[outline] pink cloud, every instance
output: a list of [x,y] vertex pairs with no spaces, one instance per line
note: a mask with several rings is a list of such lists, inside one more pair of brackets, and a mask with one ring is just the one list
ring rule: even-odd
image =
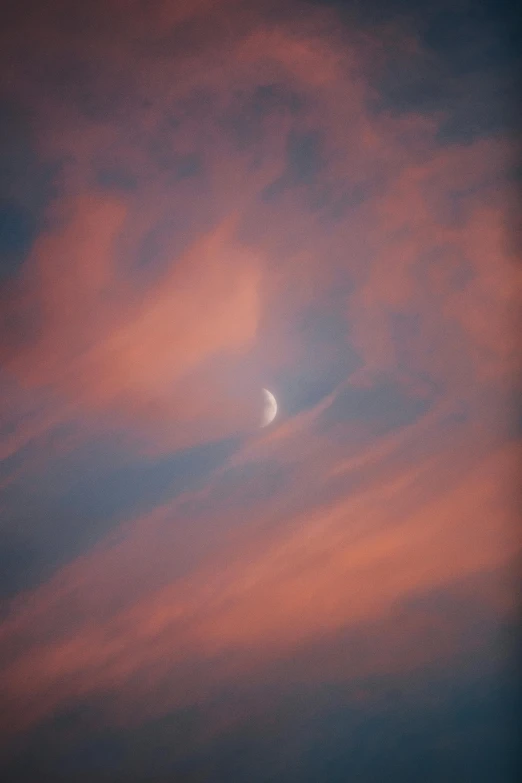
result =
[[[83,696],[104,693],[136,706],[138,714],[196,700],[239,673],[253,675],[320,637],[390,616],[396,603],[488,569],[501,569],[515,550],[513,486],[519,446],[503,443],[504,403],[519,363],[513,328],[521,293],[504,222],[508,142],[500,139],[443,147],[437,139],[440,118],[370,109],[375,93],[369,70],[380,67],[379,44],[357,36],[341,45],[328,26],[311,33],[312,22],[263,22],[252,8],[233,24],[226,48],[208,26],[176,57],[159,45],[189,11],[186,4],[131,19],[118,39],[102,34],[89,55],[90,34],[53,37],[66,65],[76,46],[87,60],[91,104],[80,94],[65,99],[48,74],[34,95],[23,71],[14,74],[41,121],[38,149],[43,159],[64,159],[46,229],[38,238],[17,279],[4,290],[5,317],[1,350],[5,370],[36,398],[55,400],[46,416],[16,410],[20,424],[1,443],[7,456],[66,417],[96,421],[99,429],[139,438],[142,452],[168,452],[238,434],[247,435],[234,454],[192,491],[127,523],[38,588],[16,598],[0,634],[5,654],[1,692],[16,707],[12,725],[22,727]],[[284,413],[285,377],[305,371],[334,379],[322,400],[280,420],[271,431],[257,432],[262,385],[279,376]],[[334,421],[329,417],[345,391],[379,389],[385,380],[411,404],[425,399],[427,412],[383,435],[378,414],[369,421],[346,405]],[[312,308],[321,324],[333,318],[336,332],[316,351],[305,328]],[[127,174],[132,186],[100,184],[109,167]],[[190,669],[193,660],[201,666],[201,682]],[[358,371],[345,360],[349,352],[357,357]],[[158,252],[142,250],[154,237]],[[212,3],[197,7],[213,17]],[[125,16],[121,6],[110,5],[118,18]]]
[[[246,516],[242,493],[226,491],[234,472],[240,487],[245,480],[241,464],[222,468],[204,488],[128,526],[92,552],[59,572],[47,585],[16,600],[2,631],[2,648],[13,656],[2,675],[4,693],[17,705],[24,723],[83,695],[115,691],[141,701],[139,681],[154,689],[183,669],[194,655],[204,668],[228,652],[243,659],[247,668],[277,659],[317,636],[352,627],[389,611],[396,602],[484,570],[503,567],[515,550],[513,475],[519,456],[517,447],[499,448],[491,454],[482,434],[463,443],[455,435],[450,465],[447,445],[437,447],[438,429],[433,427],[425,434],[424,457],[413,466],[412,457],[419,446],[412,433],[404,438],[405,455],[395,448],[387,457],[368,454],[367,472],[360,473],[360,457],[342,468],[343,482],[334,483],[329,499],[320,500],[325,486],[340,472],[336,453],[328,466],[325,453],[310,454],[302,465],[287,473],[287,483],[271,495],[262,494]],[[208,554],[197,554],[200,540],[214,527],[225,531]],[[196,683],[177,684],[169,706],[194,698]],[[185,558],[196,556],[188,574],[178,573],[175,552],[181,541]],[[255,472],[246,499],[262,477]],[[181,532],[188,527],[192,532],[188,538]],[[214,688],[212,676],[205,687]]]

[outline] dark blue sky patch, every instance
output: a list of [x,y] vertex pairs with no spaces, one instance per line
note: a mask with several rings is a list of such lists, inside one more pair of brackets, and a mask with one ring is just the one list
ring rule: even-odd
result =
[[482,0],[478,3],[473,0],[440,0],[436,3],[426,0],[373,0],[369,2],[362,0],[307,0],[309,4],[334,8],[345,21],[354,21],[361,25],[377,29],[391,21],[418,34],[420,42],[448,60],[464,62],[477,52],[476,46],[497,62],[512,62],[521,57],[517,36],[519,30],[517,4],[509,0]]
[[373,187],[371,183],[355,182],[344,188],[342,194],[333,196],[326,187],[322,201],[319,206],[323,212],[324,216],[334,221],[343,220],[349,210],[355,210],[362,205],[362,203],[373,195],[372,191]]
[[166,272],[171,263],[173,252],[179,251],[179,247],[176,247],[176,238],[179,244],[179,237],[176,237],[177,222],[173,216],[172,218],[159,222],[144,235],[140,242],[137,252],[137,267],[139,271],[154,271],[155,273]]
[[348,326],[346,312],[346,304],[349,294],[350,280],[338,280],[338,285],[330,294],[328,310],[325,310],[320,301],[303,310],[296,322],[302,352],[299,361],[282,368],[274,375],[274,387],[281,391],[281,397],[285,415],[293,415],[316,404],[329,393],[345,378],[361,365],[360,358],[347,339]]
[[287,144],[287,175],[291,184],[313,184],[317,175],[321,169],[323,164],[321,145],[321,135],[319,131],[294,131],[290,135]]
[[[144,285],[148,285],[174,269],[173,259],[180,259],[193,243],[194,226],[184,221],[179,214],[173,212],[162,217],[158,215],[158,220],[139,240],[131,258],[126,254],[121,261],[127,274],[130,269],[137,279],[141,279]],[[204,215],[201,216],[202,223]],[[135,263],[133,268],[131,262]]]
[[333,7],[349,20],[368,26],[373,34],[393,19],[394,26],[400,21],[419,40],[420,52],[413,54],[393,42],[387,42],[388,60],[384,69],[374,74],[374,85],[380,96],[369,104],[373,112],[383,110],[396,114],[412,112],[431,113],[441,110],[445,116],[437,137],[441,144],[453,141],[467,141],[518,127],[518,111],[519,73],[521,55],[515,31],[518,27],[514,3],[496,3],[492,0],[476,3],[466,0],[454,2],[431,3],[426,0],[415,4],[408,0],[376,0],[370,3],[335,0],[315,0],[315,4]]
[[112,778],[128,752],[125,738],[101,720],[95,705],[86,701],[64,710],[27,732],[23,746],[16,737],[10,748],[1,748],[0,753],[0,768],[5,776],[4,780],[29,781],[34,777],[51,780],[83,780],[87,778],[106,781]]
[[[456,2],[416,4],[422,42],[433,51],[445,56],[460,73],[471,70],[475,71],[477,66],[485,68],[507,65],[514,65],[520,54],[516,44],[516,4],[507,1],[489,0],[482,0],[478,3],[471,0],[460,0]],[[421,14],[429,8],[429,13]]]
[[178,156],[176,167],[176,174],[178,179],[182,179],[189,178],[201,173],[202,167],[202,162],[201,157],[194,153]]
[[127,781],[165,783],[175,779],[177,783],[197,779],[181,776],[185,755],[200,737],[203,722],[200,709],[191,706],[175,710],[166,715],[125,731],[113,728],[105,721],[103,713],[103,699],[93,699],[62,711],[34,728],[25,736],[23,746],[16,739],[11,747],[0,750],[0,771],[4,782],[30,783],[36,779],[92,783],[95,779],[104,783],[123,783]]
[[[366,692],[366,699],[353,701],[353,687],[339,683],[328,689],[325,683],[280,686],[277,694],[272,687],[252,714],[216,735],[209,731],[205,743],[201,742],[206,722],[205,706],[174,711],[169,715],[124,732],[63,714],[35,729],[23,750],[6,757],[2,765],[6,783],[32,781],[36,771],[47,779],[86,781],[106,769],[106,775],[95,779],[113,781],[183,781],[255,783],[346,783],[346,779],[369,783],[383,780],[401,783],[445,783],[453,779],[469,783],[515,783],[516,757],[515,731],[506,720],[506,687],[486,681],[459,681],[443,673],[436,676],[426,674],[421,677],[382,676],[357,682],[358,689]],[[222,706],[224,716],[242,698],[240,685]],[[256,704],[255,693],[244,690],[245,703]]]
[[250,92],[241,92],[235,95],[223,119],[223,127],[230,132],[235,143],[239,149],[255,150],[262,141],[265,130],[264,124],[268,120],[273,121],[275,117],[288,115],[297,116],[304,106],[304,100],[298,92],[283,84],[275,83],[268,83],[256,87]]
[[180,154],[176,149],[176,137],[175,132],[166,127],[156,132],[147,145],[147,150],[150,160],[158,169],[161,173],[169,171],[173,173],[173,180],[196,174],[201,170],[202,162],[200,156],[195,152],[188,154]]
[[285,189],[284,179],[280,177],[265,187],[261,193],[261,200],[265,202],[270,202],[277,199],[282,194]]
[[507,131],[515,125],[517,111],[516,104],[517,96],[513,73],[506,67],[503,71],[476,73],[457,80],[452,86],[453,97],[450,103],[450,108],[437,133],[437,141],[442,145],[450,143],[468,143],[483,137],[493,136]]
[[38,233],[38,219],[30,210],[13,201],[0,199],[0,280],[13,276],[17,272],[30,249]]
[[[13,596],[18,592],[19,588],[32,583],[32,569],[35,562],[41,559],[35,548],[39,546],[37,541],[32,541],[22,532],[13,527],[10,531],[2,530],[2,545],[0,549],[0,601]],[[0,621],[3,615],[2,607],[0,602]]]
[[378,97],[372,97],[369,104],[373,112],[385,111],[397,115],[413,111],[418,111],[423,113],[436,111],[443,105],[447,108],[448,94],[451,90],[439,64],[426,60],[422,55],[416,59],[407,54],[399,52],[396,57],[391,59],[384,72],[380,74],[376,85],[378,92]]
[[[5,600],[20,590],[34,587],[50,577],[56,569],[89,549],[131,515],[137,517],[182,492],[192,489],[239,447],[239,439],[233,438],[195,447],[168,457],[131,461],[108,444],[95,445],[62,460],[50,461],[44,481],[30,475],[12,484],[4,490],[2,538],[5,564],[0,582],[1,597]],[[184,568],[189,566],[190,558],[187,550]],[[176,561],[179,569],[183,565]]]
[[135,189],[138,183],[138,179],[136,175],[122,166],[106,166],[99,171],[97,175],[97,181],[100,186],[108,190],[127,191],[131,191]]
[[44,223],[46,207],[55,194],[54,180],[59,167],[57,162],[41,160],[36,151],[34,119],[20,104],[12,100],[0,100],[0,219],[0,282],[17,274]]
[[391,380],[383,379],[381,383],[368,388],[349,387],[342,391],[323,415],[326,422],[352,421],[362,423],[371,424],[375,429],[375,434],[383,435],[394,429],[411,423],[428,410],[431,403],[429,400],[410,397]]
[[288,189],[301,186],[312,187],[312,193],[307,195],[307,199],[317,200],[318,195],[313,189],[324,163],[322,148],[321,132],[317,130],[299,131],[293,129],[289,135],[286,149],[287,161],[285,170],[281,176],[265,188],[262,194],[262,200],[269,201],[277,198]]

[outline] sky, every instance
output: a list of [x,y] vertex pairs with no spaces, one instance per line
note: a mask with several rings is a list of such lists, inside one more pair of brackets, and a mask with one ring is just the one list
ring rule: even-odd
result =
[[[47,780],[87,783],[420,783],[508,783],[517,777],[519,535],[517,481],[521,455],[519,310],[522,295],[516,214],[521,171],[516,140],[517,51],[511,6],[466,0],[335,2],[285,0],[94,0],[90,3],[20,1],[3,16],[0,58],[0,778],[7,783]],[[278,399],[277,419],[262,428],[264,387]]]

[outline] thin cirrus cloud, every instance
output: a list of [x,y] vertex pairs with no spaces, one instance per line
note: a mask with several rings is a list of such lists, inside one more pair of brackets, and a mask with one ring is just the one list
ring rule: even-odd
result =
[[[479,572],[494,569],[510,558],[515,543],[513,480],[518,450],[508,447],[477,461],[477,442],[454,453],[454,466],[448,466],[446,450],[425,459],[421,467],[406,469],[394,457],[368,456],[380,481],[377,489],[370,469],[351,486],[349,497],[335,484],[327,501],[316,494],[329,480],[327,469],[314,477],[307,474],[307,465],[288,473],[286,483],[271,493],[255,493],[260,478],[233,467],[202,489],[128,526],[114,540],[67,567],[31,597],[22,597],[3,629],[3,648],[13,660],[4,670],[3,691],[22,706],[21,721],[34,719],[49,709],[91,693],[118,692],[117,699],[134,698],[133,692],[152,670],[165,688],[186,656],[210,661],[228,651],[267,661],[318,635],[356,626],[389,610],[396,602]],[[245,501],[257,496],[257,510],[244,528]],[[192,696],[190,690],[182,696],[173,694],[171,703],[157,705],[160,712]],[[208,552],[207,539],[221,525],[221,533]],[[348,467],[345,482],[356,470],[357,464]],[[222,514],[228,514],[227,528],[222,528]],[[438,478],[438,490],[433,490],[432,475]],[[491,525],[491,509],[496,513],[496,525]],[[453,522],[456,514],[459,519],[458,535]],[[175,555],[183,545],[183,560]],[[302,486],[309,486],[303,503]],[[187,559],[193,563],[186,574]]]
[[[25,309],[19,317],[35,321],[29,341],[20,351],[17,345],[7,368],[31,386],[55,386],[81,407],[115,411],[114,415],[161,418],[163,422],[188,420],[187,432],[176,433],[183,446],[191,443],[190,421],[208,418],[208,411],[219,411],[222,431],[215,434],[227,434],[225,422],[230,420],[230,403],[220,401],[219,381],[212,386],[212,373],[199,370],[205,361],[222,353],[242,353],[255,337],[259,315],[259,263],[252,252],[227,242],[230,230],[226,224],[201,239],[174,263],[170,279],[163,278],[149,291],[119,275],[116,241],[126,219],[123,206],[108,199],[83,198],[71,207],[73,214],[64,232],[55,237],[51,234],[36,242],[33,256],[27,260],[27,275],[22,284]],[[236,423],[242,407],[235,405]]]
[[[440,137],[449,108],[404,107],[379,92],[389,63],[425,67],[431,57],[407,26],[343,27],[334,11],[309,5],[151,3],[148,9],[111,2],[89,14],[34,10],[24,25],[15,22],[4,55],[12,101],[26,107],[35,127],[23,142],[52,182],[23,262],[2,283],[2,485],[7,488],[3,534],[13,554],[1,633],[1,698],[12,706],[6,731],[20,735],[85,702],[95,703],[106,724],[127,728],[198,704],[212,728],[196,742],[203,756],[223,732],[267,707],[254,686],[272,688],[279,679],[358,688],[357,677],[407,677],[416,668],[438,666],[451,677],[480,635],[465,610],[446,616],[445,602],[464,592],[471,619],[482,616],[488,629],[509,622],[508,565],[517,549],[513,484],[519,452],[508,412],[519,361],[514,326],[521,289],[505,219],[510,207],[511,141],[501,134],[461,142]],[[273,389],[280,406],[275,426],[258,431],[262,387]],[[36,208],[24,194],[27,171],[13,167],[11,194],[19,212]],[[234,689],[246,699],[235,711],[227,700]],[[429,606],[425,628],[418,605]],[[316,661],[330,661],[327,676]]]

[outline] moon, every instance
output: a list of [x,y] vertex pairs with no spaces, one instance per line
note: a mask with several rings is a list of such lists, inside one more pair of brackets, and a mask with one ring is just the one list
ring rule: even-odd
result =
[[264,427],[270,424],[274,419],[277,413],[277,402],[273,394],[267,389],[263,389],[264,407],[261,427]]

